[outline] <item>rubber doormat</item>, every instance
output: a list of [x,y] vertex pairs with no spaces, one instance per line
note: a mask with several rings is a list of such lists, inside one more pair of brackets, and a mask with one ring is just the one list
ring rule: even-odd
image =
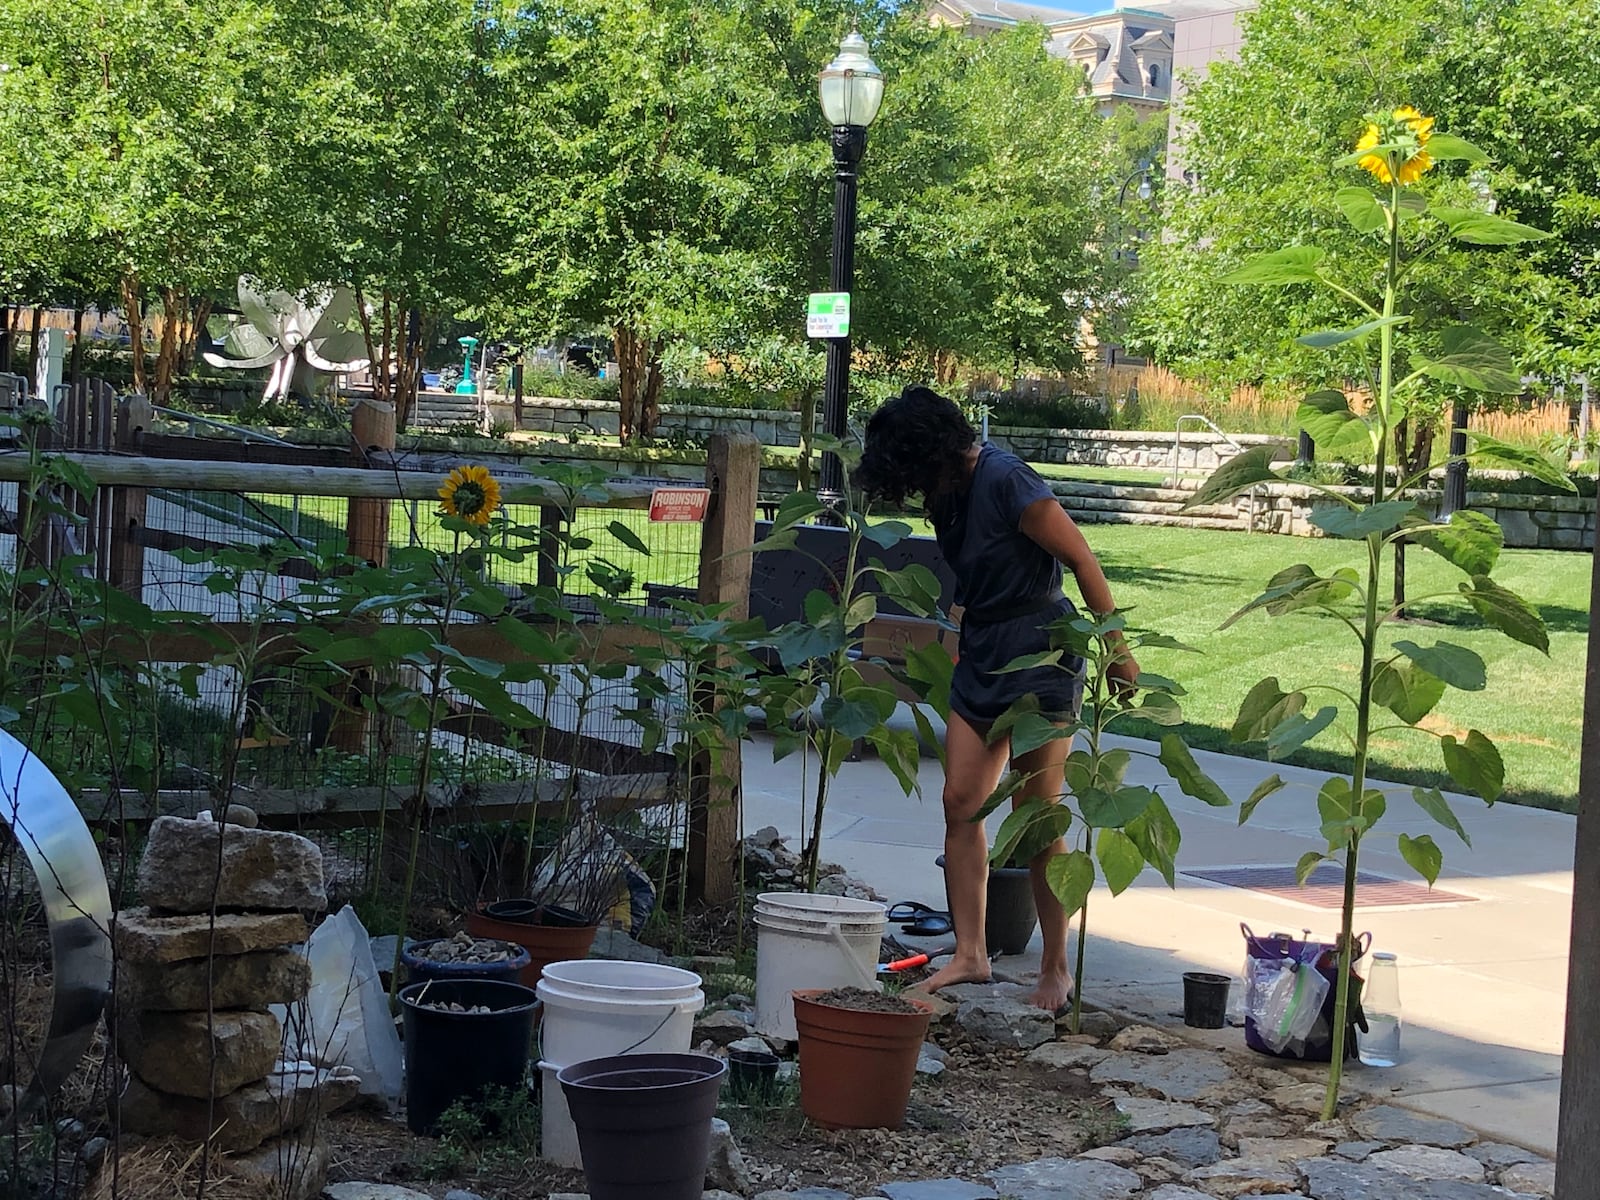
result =
[[[1343,869],[1331,863],[1321,863],[1312,873],[1303,887],[1297,885],[1293,866],[1254,866],[1181,871],[1182,875],[1227,886],[1258,892],[1322,909],[1340,909],[1343,897]],[[1428,887],[1422,883],[1390,878],[1358,870],[1357,906],[1361,908],[1429,905],[1476,901],[1476,897]]]

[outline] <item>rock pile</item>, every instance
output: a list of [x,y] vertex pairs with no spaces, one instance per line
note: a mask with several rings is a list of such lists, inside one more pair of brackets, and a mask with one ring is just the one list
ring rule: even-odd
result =
[[[742,849],[747,875],[763,891],[793,891],[804,889],[800,856],[787,848],[776,827],[767,826],[746,837]],[[838,864],[820,863],[818,871],[817,893],[854,899],[883,902],[885,898],[865,882],[849,875]]]
[[154,821],[137,880],[147,907],[120,911],[113,926],[120,967],[116,1010],[118,1049],[130,1073],[119,1102],[122,1128],[129,1133],[204,1141],[233,1156],[231,1171],[257,1173],[288,1200],[318,1195],[325,1181],[329,1151],[318,1135],[319,1118],[354,1099],[360,1081],[351,1071],[322,1071],[283,1053],[283,1028],[268,1007],[303,1001],[311,983],[308,963],[296,947],[308,938],[307,913],[320,913],[326,904],[320,848],[298,835],[261,830],[230,804],[227,824],[165,816]]

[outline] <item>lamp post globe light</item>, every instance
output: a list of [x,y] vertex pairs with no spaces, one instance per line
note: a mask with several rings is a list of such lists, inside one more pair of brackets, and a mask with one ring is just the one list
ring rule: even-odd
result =
[[[867,132],[881,105],[884,86],[883,73],[871,58],[867,41],[854,29],[842,40],[837,57],[819,73],[818,93],[823,114],[830,126],[835,175],[830,291],[848,294],[853,287],[858,167],[866,146]],[[847,432],[849,371],[851,342],[847,329],[843,336],[827,338],[823,415],[824,432],[841,440]],[[835,508],[844,500],[844,467],[836,454],[824,453],[818,496],[825,503]]]

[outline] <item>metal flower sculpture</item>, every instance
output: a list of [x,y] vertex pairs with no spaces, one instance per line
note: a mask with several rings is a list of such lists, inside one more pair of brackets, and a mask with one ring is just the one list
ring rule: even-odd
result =
[[303,297],[279,290],[259,290],[247,277],[238,281],[240,315],[222,318],[226,328],[214,331],[227,354],[204,353],[205,360],[214,367],[232,369],[273,368],[264,392],[267,401],[314,395],[326,384],[325,376],[356,372],[369,366],[356,297],[350,289],[341,287]]

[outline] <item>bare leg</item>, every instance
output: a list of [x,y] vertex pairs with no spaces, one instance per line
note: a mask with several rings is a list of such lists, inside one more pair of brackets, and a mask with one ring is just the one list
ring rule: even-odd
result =
[[946,826],[944,843],[946,880],[956,938],[956,951],[952,959],[921,986],[929,992],[960,982],[988,982],[992,976],[984,933],[988,870],[988,847],[983,823],[972,820],[997,785],[1010,750],[1006,741],[987,746],[982,734],[958,714],[951,713],[947,725],[946,752],[946,777],[943,798]]
[[[1049,886],[1046,871],[1051,859],[1066,850],[1063,838],[1038,854],[1029,863],[1032,888],[1043,944],[1038,984],[1030,999],[1031,1004],[1056,1013],[1069,1002],[1075,985],[1068,963],[1067,948],[1069,918]],[[1013,808],[1030,799],[1043,798],[1053,803],[1059,802],[1063,784],[1063,764],[1071,745],[1070,739],[1061,739],[1019,757],[1013,766],[1031,775],[1029,781],[1013,802]]]

